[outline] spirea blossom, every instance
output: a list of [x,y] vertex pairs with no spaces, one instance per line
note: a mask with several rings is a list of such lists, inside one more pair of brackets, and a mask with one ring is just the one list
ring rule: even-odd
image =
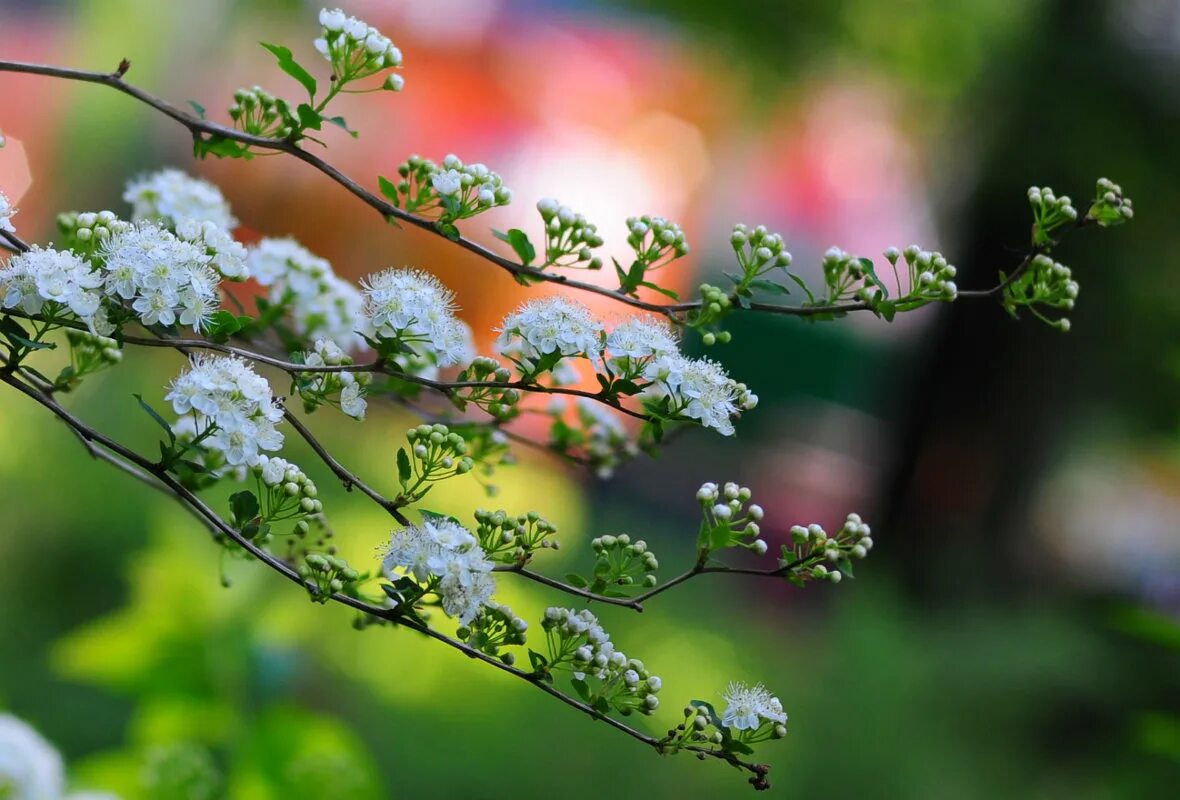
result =
[[721,365],[706,358],[694,359],[675,353],[652,360],[644,375],[653,382],[649,392],[658,397],[670,397],[673,411],[683,416],[698,420],[701,425],[714,429],[726,436],[734,434],[732,417],[743,409],[753,408],[757,401],[756,395],[751,394],[745,386],[729,378]]
[[[361,20],[347,15],[340,9],[330,10],[325,8],[320,11],[319,18],[324,34],[313,42],[315,47],[332,65],[337,80],[346,81],[366,77],[386,68],[400,67],[402,63],[402,53],[389,38],[380,33],[377,29]],[[389,88],[401,89],[401,83],[398,75],[396,85]]]
[[283,437],[274,427],[283,415],[282,406],[276,401],[266,380],[253,371],[247,362],[233,357],[210,357],[199,355],[193,359],[191,368],[182,373],[172,384],[166,398],[179,416],[192,415],[197,436],[204,435],[203,444],[223,455],[227,463],[233,466],[251,466],[258,463],[261,451],[276,451],[282,447]]
[[143,324],[168,326],[179,324],[201,331],[220,304],[219,287],[220,277],[211,265],[213,257],[203,245],[181,239],[157,223],[145,222],[110,236],[98,252],[106,267],[104,292],[119,302],[129,302]]
[[603,326],[583,304],[562,296],[552,296],[529,301],[507,316],[501,326],[497,346],[502,354],[518,354],[528,361],[537,361],[547,354],[558,353],[562,356],[584,356],[593,360],[599,357],[602,347]]
[[262,285],[270,287],[271,303],[289,302],[293,325],[297,333],[306,337],[321,337],[329,340],[345,350],[356,350],[364,344],[357,332],[363,300],[360,290],[352,283],[338,277],[327,260],[315,255],[291,238],[265,238],[249,250],[247,261],[250,274]]
[[19,308],[27,314],[40,314],[49,302],[57,305],[55,311],[66,310],[85,323],[92,333],[105,335],[114,331],[102,302],[103,275],[90,264],[72,252],[34,246],[31,250],[13,256],[5,266],[0,268],[0,305],[4,308]]
[[[305,373],[306,389],[301,387],[300,392],[307,399],[327,399],[331,395],[339,394],[336,401],[344,414],[363,421],[367,408],[364,386],[371,377],[368,372],[357,374],[350,371]],[[306,365],[315,367],[347,365],[352,363],[352,359],[333,341],[322,338],[316,340],[313,351],[304,353],[303,360]]]
[[12,217],[16,215],[17,211],[6,194],[0,190],[0,231],[15,232],[15,228],[11,221]]
[[59,800],[64,788],[64,767],[60,756],[56,750],[30,726],[12,715],[0,714],[0,797],[16,800]]
[[223,231],[230,232],[239,224],[232,214],[230,207],[219,189],[207,181],[190,176],[176,168],[167,168],[129,181],[122,198],[133,206],[133,221],[159,220],[169,227],[174,227],[184,220],[191,219],[200,222],[211,222]]
[[493,565],[473,534],[454,521],[431,517],[418,526],[409,526],[393,533],[383,561],[383,568],[387,577],[394,578],[396,570],[402,569],[422,584],[434,577],[439,579],[438,590],[444,612],[458,619],[462,625],[470,624],[490,600],[496,587],[492,571]]
[[226,278],[242,280],[248,277],[248,269],[246,261],[247,253],[245,246],[235,240],[227,230],[210,221],[201,221],[190,218],[177,222],[175,232],[180,239],[202,247],[208,257],[210,266]]
[[782,725],[788,718],[778,698],[774,696],[761,684],[750,686],[737,682],[730,684],[723,696],[728,705],[722,715],[722,726],[739,730],[757,730],[765,721]]
[[677,337],[669,324],[653,317],[632,317],[614,328],[607,336],[606,347],[608,354],[608,362],[618,373],[631,374],[633,370],[641,369],[653,359],[679,353]]
[[390,269],[370,276],[362,284],[364,293],[363,326],[366,333],[374,338],[398,340],[409,345],[412,349],[433,355],[437,365],[442,366],[458,363],[470,350],[470,332],[455,316],[454,293],[429,273],[412,269]]

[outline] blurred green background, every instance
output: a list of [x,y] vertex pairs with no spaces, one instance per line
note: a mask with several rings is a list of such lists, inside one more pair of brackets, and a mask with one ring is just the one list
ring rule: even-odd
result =
[[[1180,4],[1171,0],[737,0],[364,2],[345,7],[388,33],[406,54],[405,93],[346,99],[343,111],[362,138],[330,137],[330,158],[369,186],[412,152],[487,161],[516,192],[517,206],[495,212],[488,225],[535,227],[533,200],[551,194],[586,213],[613,243],[626,215],[658,212],[682,221],[695,248],[679,286],[720,274],[730,225],[739,221],[781,229],[801,266],[832,244],[869,255],[914,241],[946,251],[965,287],[984,288],[1017,259],[1030,223],[1024,192],[1034,182],[1085,199],[1100,175],[1119,181],[1137,204],[1133,226],[1069,241],[1058,253],[1083,286],[1068,336],[978,302],[923,310],[895,323],[738,318],[734,345],[712,352],[763,398],[732,442],[703,432],[679,439],[658,463],[642,458],[605,483],[531,454],[499,474],[500,497],[458,480],[437,489],[431,505],[466,518],[475,506],[538,511],[558,524],[564,548],[538,567],[555,576],[589,564],[589,537],[624,530],[649,540],[667,576],[692,559],[695,487],[705,480],[740,480],[766,508],[771,546],[796,522],[836,523],[853,509],[873,523],[876,548],[853,582],[801,591],[722,576],[693,582],[641,614],[601,609],[613,639],[664,678],[664,729],[684,700],[715,699],[730,679],[767,682],[791,714],[788,739],[764,747],[776,796],[1134,798],[1174,796],[1180,781],[1180,468],[1176,426],[1180,405],[1176,213],[1180,213]],[[141,798],[511,797],[746,796],[744,779],[719,764],[659,757],[518,683],[402,630],[353,631],[346,609],[316,607],[278,578],[244,562],[224,562],[185,512],[84,455],[66,429],[28,403],[0,391],[0,564],[0,706],[32,722],[66,754],[74,784]],[[294,234],[354,279],[392,264],[429,267],[457,289],[467,320],[485,332],[523,296],[509,278],[416,231],[390,229],[318,174],[286,159],[192,164],[184,131],[107,89],[0,73],[0,181],[22,194],[17,225],[26,239],[49,241],[57,210],[122,207],[121,183],[141,171],[174,164],[219,182],[243,223],[243,237]],[[215,116],[239,84],[292,90],[255,41],[285,42],[312,64],[317,6],[291,0],[0,2],[0,56],[105,70],[130,57],[130,79],[176,102],[197,99]],[[132,352],[120,369],[89,380],[68,404],[87,420],[147,449],[154,431],[130,395],[159,399],[177,356]],[[379,411],[358,431],[326,413],[311,421],[345,463],[386,489],[407,418]],[[315,476],[345,557],[367,566],[389,529],[386,516],[339,490],[289,436],[289,455]],[[499,597],[532,618],[561,599],[504,577]]]

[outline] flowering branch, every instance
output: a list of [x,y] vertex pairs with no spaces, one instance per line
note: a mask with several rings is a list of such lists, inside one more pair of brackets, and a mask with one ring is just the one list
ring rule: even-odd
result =
[[[519,256],[514,262],[462,236],[457,225],[512,199],[498,174],[450,155],[438,163],[413,155],[373,194],[305,147],[326,122],[353,132],[326,109],[339,94],[403,89],[401,52],[386,36],[358,19],[324,9],[315,48],[332,66],[327,91],[284,45],[263,44],[308,96],[291,102],[256,87],[235,92],[231,128],[181,110],[124,81],[128,61],[110,74],[0,60],[0,70],[108,85],[187,127],[197,156],[249,158],[260,151],[289,154],[325,174],[382,215],[440,235],[513,275],[523,285],[548,282],[599,295],[647,313],[608,327],[586,307],[564,295],[535,299],[507,314],[498,330],[497,359],[476,355],[472,331],[456,314],[454,293],[425,270],[389,269],[369,275],[358,288],[293,239],[266,239],[248,249],[232,236],[238,223],[217,187],[170,169],[135,179],[123,196],[134,208],[128,221],[109,211],[60,214],[61,250],[28,244],[15,234],[13,205],[0,191],[0,247],[13,253],[0,270],[0,379],[67,424],[89,453],[182,502],[229,552],[259,560],[305,590],[312,602],[338,602],[359,611],[358,627],[385,624],[412,629],[521,679],[662,753],[688,751],[747,770],[756,789],[768,788],[767,767],[747,759],[756,744],[787,735],[780,700],[760,685],[730,684],[722,714],[706,701],[692,700],[682,722],[658,740],[610,716],[655,713],[663,682],[638,659],[624,656],[589,609],[547,608],[537,646],[526,648],[528,623],[494,599],[497,575],[513,574],[582,600],[643,611],[645,602],[700,575],[722,573],[838,584],[873,547],[870,528],[854,513],[832,534],[818,524],[793,527],[772,568],[734,568],[716,562],[718,553],[737,548],[764,557],[763,513],[746,486],[704,483],[696,494],[701,516],[693,566],[661,585],[658,559],[646,542],[621,533],[592,539],[593,568],[557,581],[530,567],[537,557],[560,546],[555,527],[537,512],[475,511],[473,525],[420,508],[437,483],[467,474],[481,482],[512,458],[510,443],[544,447],[606,475],[625,458],[660,445],[670,425],[698,424],[727,436],[759,397],[709,358],[690,358],[680,350],[680,329],[695,330],[706,346],[731,341],[723,323],[736,309],[828,319],[862,309],[882,317],[961,297],[997,299],[1014,316],[1021,308],[1061,330],[1079,292],[1069,269],[1048,255],[1068,231],[1085,226],[1111,227],[1133,217],[1131,201],[1104,178],[1084,214],[1046,187],[1028,190],[1034,219],[1029,250],[991,289],[959,292],[946,257],[917,247],[885,250],[895,294],[869,260],[833,247],[822,256],[823,287],[815,290],[793,272],[783,238],[761,226],[735,225],[730,241],[739,268],[728,291],[702,283],[699,300],[685,301],[652,279],[690,251],[678,224],[651,214],[626,219],[632,264],[613,263],[618,289],[572,280],[548,269],[603,269],[597,225],[550,197],[536,203],[545,229],[541,254],[521,229],[494,233]],[[91,374],[120,363],[126,345],[170,348],[188,357],[190,365],[167,387],[173,422],[136,395],[140,407],[165,433],[153,461],[81,422],[56,400]],[[387,497],[338,461],[288,405],[297,396],[307,414],[327,405],[360,422],[370,396],[390,399],[423,418],[395,453],[397,493]],[[358,571],[335,553],[314,479],[280,456],[285,421],[349,492],[356,489],[396,521],[378,572]],[[223,307],[222,281],[251,278],[264,288],[255,316]],[[428,415],[415,401],[425,388],[463,412],[473,405],[489,418],[479,422]],[[516,434],[505,426],[526,412],[551,417],[549,444]],[[60,348],[63,333],[70,363],[51,379],[31,366],[40,351]],[[231,481],[246,485],[228,497],[230,517],[221,517],[196,494]],[[291,383],[278,397],[253,365],[277,368]],[[458,622],[453,639],[430,624],[435,608]],[[774,305],[756,298],[804,292],[801,306]],[[521,394],[551,394],[548,409],[520,407]],[[590,364],[600,391],[573,388]],[[645,422],[635,438],[615,412]],[[640,289],[664,294],[671,303],[648,303]],[[518,652],[527,654],[530,670],[514,666]],[[572,694],[554,686],[567,677]]]

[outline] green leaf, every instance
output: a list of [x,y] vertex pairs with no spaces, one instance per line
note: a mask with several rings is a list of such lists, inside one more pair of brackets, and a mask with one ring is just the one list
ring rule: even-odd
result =
[[327,122],[335,125],[341,128],[354,138],[358,138],[359,134],[358,132],[349,128],[345,120],[342,116],[337,116],[333,117],[325,118]]
[[171,443],[175,444],[176,438],[171,425],[143,399],[140,394],[133,394],[133,396],[145,412],[149,414],[166,433]]
[[493,235],[497,238],[509,243],[524,265],[529,266],[536,257],[536,249],[529,239],[526,233],[519,229],[513,228],[506,233],[492,228]]
[[641,281],[638,285],[653,290],[676,301],[680,300],[679,294],[672,290],[647,281]]
[[29,350],[52,350],[57,348],[56,343],[46,342],[40,342],[32,340],[16,334],[9,334],[9,338]]
[[383,176],[378,176],[378,182],[381,193],[396,207],[400,207],[400,198],[395,184],[387,178]]
[[205,107],[193,100],[187,100],[188,104],[192,107],[200,119],[206,119],[206,111]]
[[644,388],[630,380],[620,379],[613,384],[613,389],[616,393],[627,396],[632,396],[639,393]]
[[207,137],[194,137],[194,156],[201,159],[209,155],[220,158],[239,158],[250,159],[254,156],[249,151],[248,147],[236,141],[217,134],[212,134]]
[[289,48],[280,45],[276,45],[263,42],[261,45],[275,56],[279,67],[286,73],[298,81],[307,91],[310,99],[314,101],[317,88],[316,79],[294,59]]
[[399,479],[403,487],[407,485],[412,477],[412,471],[410,461],[407,452],[404,448],[399,448],[396,456]]
[[570,683],[580,698],[584,701],[589,701],[590,697],[590,688],[585,680],[574,679]]
[[324,117],[309,105],[304,102],[297,107],[297,112],[301,126],[305,129],[321,130]]
[[565,577],[568,583],[576,588],[583,589],[587,587],[589,583],[586,579],[576,573],[567,573]]
[[787,287],[770,280],[762,279],[757,279],[750,282],[749,287],[751,289],[769,294],[780,295],[789,295],[790,291]]
[[260,506],[258,499],[253,492],[247,490],[235,493],[229,498],[231,511],[236,525],[241,528],[258,516]]
[[529,648],[528,652],[530,663],[534,672],[540,672],[548,665],[548,661],[543,654]]
[[242,330],[243,326],[241,318],[226,310],[222,309],[216,312],[211,318],[206,328],[205,333],[208,338],[218,342],[223,342]]

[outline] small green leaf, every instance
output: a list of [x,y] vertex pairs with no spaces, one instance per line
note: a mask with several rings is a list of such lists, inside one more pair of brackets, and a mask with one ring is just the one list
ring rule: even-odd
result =
[[590,690],[586,680],[573,679],[571,684],[580,698],[584,701],[589,701],[590,697]]
[[493,235],[497,238],[509,243],[524,265],[529,266],[536,257],[536,249],[529,239],[526,233],[519,229],[513,228],[506,233],[492,228]]
[[587,587],[589,583],[586,579],[576,573],[567,573],[565,577],[568,583],[576,588],[583,589]]
[[297,111],[301,126],[305,129],[321,130],[324,117],[316,111],[309,104],[303,103],[297,107]]
[[529,649],[528,653],[531,666],[534,672],[541,672],[548,664],[548,662],[544,655],[534,650]]
[[358,138],[359,134],[358,132],[349,128],[345,120],[342,116],[337,116],[333,117],[325,118],[327,122],[335,125],[341,128],[354,138]]
[[412,471],[410,461],[407,453],[404,448],[399,448],[396,459],[400,481],[403,487],[407,485],[412,477]]
[[204,106],[192,100],[187,100],[188,104],[192,107],[200,119],[206,119],[206,110]]
[[141,395],[137,394],[132,395],[147,414],[148,413],[166,433],[170,442],[174,444],[176,439],[171,425],[143,399]]
[[677,292],[672,290],[647,281],[641,281],[639,285],[657,292],[678,302],[680,298]]
[[381,193],[396,207],[400,207],[400,200],[395,184],[387,178],[383,176],[378,176],[378,182]]
[[259,510],[259,501],[252,491],[240,491],[230,496],[230,508],[236,525],[241,528],[258,516]]
[[262,42],[261,45],[276,57],[279,68],[298,81],[306,90],[313,101],[317,90],[317,83],[315,78],[294,59],[289,48],[280,45],[276,45]]
[[789,295],[790,291],[787,287],[769,280],[763,279],[757,279],[750,282],[749,287],[751,289],[769,294],[780,295]]
[[248,147],[236,141],[217,134],[212,134],[207,137],[194,137],[194,156],[201,159],[209,155],[220,158],[239,158],[250,159],[254,156],[249,151]]

